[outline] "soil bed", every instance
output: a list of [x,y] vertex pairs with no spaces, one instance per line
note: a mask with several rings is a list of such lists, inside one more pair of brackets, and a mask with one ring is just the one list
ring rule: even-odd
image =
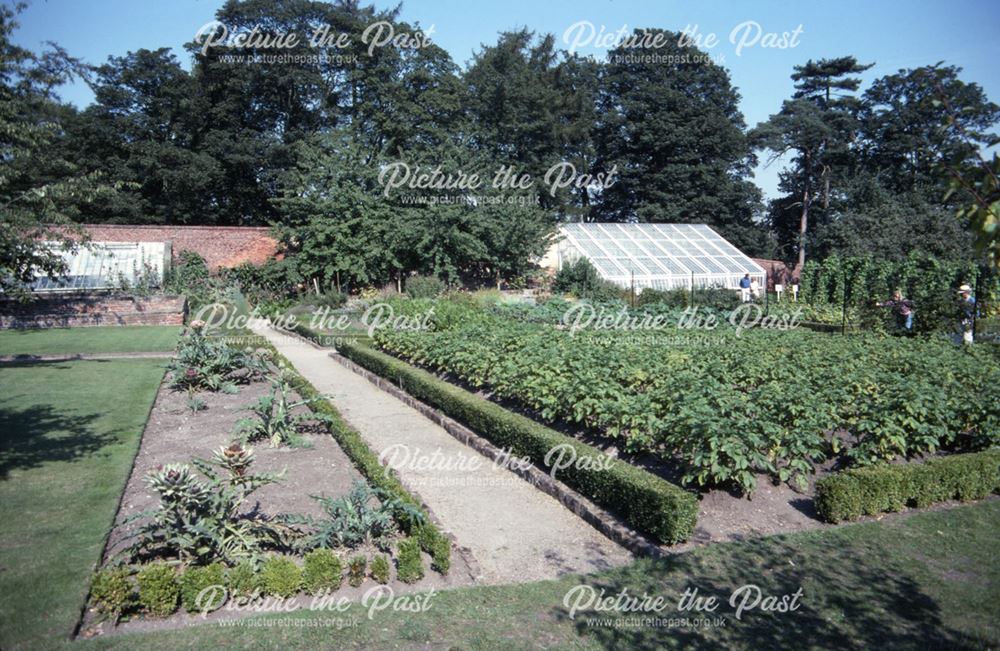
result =
[[[237,422],[251,413],[244,408],[271,391],[267,381],[240,385],[238,394],[201,392],[196,395],[208,408],[194,413],[188,408],[188,392],[170,389],[169,375],[161,385],[152,410],[106,546],[104,559],[106,563],[126,546],[127,528],[120,523],[131,515],[155,507],[159,498],[146,484],[144,477],[160,465],[176,463],[190,464],[193,458],[210,459],[214,451],[232,443]],[[265,514],[294,513],[321,516],[323,511],[311,495],[337,497],[347,494],[353,481],[364,478],[322,424],[304,428],[301,436],[307,447],[270,447],[267,441],[258,441],[251,444],[255,451],[254,472],[284,472],[283,481],[262,487],[253,494],[250,508],[257,506]],[[85,614],[80,635],[86,637],[100,634],[177,628],[191,624],[252,616],[254,611],[228,610],[224,607],[204,617],[179,611],[165,619],[137,616],[116,626],[101,621],[90,608]],[[450,572],[443,576],[430,568],[430,557],[424,553],[425,577],[414,584],[406,584],[397,580],[394,571],[389,586],[395,595],[473,584],[474,574],[462,552],[453,546]],[[333,599],[357,600],[377,585],[369,576],[359,587],[348,586],[346,576],[343,585],[333,593]],[[354,554],[367,552],[370,561],[375,550],[360,548],[349,550],[334,550],[344,561]],[[302,610],[309,607],[312,596],[301,592],[295,599]],[[297,395],[291,394],[289,399],[300,400]]]

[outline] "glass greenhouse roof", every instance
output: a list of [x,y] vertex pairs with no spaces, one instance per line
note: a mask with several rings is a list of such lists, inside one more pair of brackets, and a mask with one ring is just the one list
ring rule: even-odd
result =
[[164,265],[164,245],[159,243],[121,243],[101,242],[78,247],[75,251],[64,249],[57,244],[49,245],[57,250],[67,265],[66,276],[51,279],[44,274],[38,275],[30,287],[35,291],[103,289],[136,284],[142,275],[153,276],[157,285],[162,280]]
[[683,287],[738,287],[739,280],[748,273],[760,283],[764,283],[764,270],[708,226],[703,224],[572,223],[561,226],[560,258],[586,257],[605,279],[627,287],[634,281],[637,287],[664,289]]

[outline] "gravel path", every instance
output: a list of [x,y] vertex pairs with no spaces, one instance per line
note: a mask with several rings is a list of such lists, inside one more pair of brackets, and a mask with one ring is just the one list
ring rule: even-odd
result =
[[266,337],[340,412],[383,460],[394,467],[405,485],[424,500],[444,528],[455,536],[459,545],[469,549],[481,568],[480,580],[489,583],[512,583],[553,578],[568,573],[586,573],[624,564],[633,558],[630,553],[595,530],[552,498],[460,442],[430,420],[328,357],[328,352],[259,324],[253,326],[254,333]]

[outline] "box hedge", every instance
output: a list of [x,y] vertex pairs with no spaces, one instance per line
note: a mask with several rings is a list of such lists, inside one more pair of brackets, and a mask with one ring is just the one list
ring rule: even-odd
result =
[[[546,455],[557,446],[571,446],[578,459],[605,457],[603,452],[442,380],[429,373],[389,355],[358,343],[346,342],[337,350],[357,364],[394,383],[414,397],[436,408],[480,434],[496,446],[510,451],[515,457],[525,457],[547,472]],[[575,464],[558,472],[557,478],[603,507],[620,515],[633,527],[666,544],[678,543],[687,539],[694,530],[698,508],[695,495],[628,463],[616,459],[610,462],[610,469]]]
[[816,485],[816,507],[821,517],[830,522],[855,520],[863,515],[899,511],[908,506],[921,507],[952,499],[967,500],[981,499],[1000,489],[1000,450],[995,449],[982,452],[962,454],[930,459],[924,463],[873,466],[842,471],[819,480]]

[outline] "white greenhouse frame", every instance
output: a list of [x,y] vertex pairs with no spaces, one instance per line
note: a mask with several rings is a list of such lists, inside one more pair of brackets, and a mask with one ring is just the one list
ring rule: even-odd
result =
[[137,283],[144,272],[151,273],[157,287],[161,284],[170,262],[170,244],[161,242],[93,242],[78,246],[75,251],[67,249],[55,242],[48,242],[48,246],[61,255],[67,266],[67,272],[65,276],[52,279],[39,272],[31,286],[32,291],[40,292],[81,291],[111,289],[123,282],[133,285]]
[[624,288],[634,287],[638,291],[648,288],[659,290],[721,287],[738,290],[740,280],[747,274],[762,287],[766,287],[766,274],[764,269],[705,224],[603,223],[571,223],[560,226],[560,239],[556,246],[557,269],[584,256],[596,269],[601,277]]

